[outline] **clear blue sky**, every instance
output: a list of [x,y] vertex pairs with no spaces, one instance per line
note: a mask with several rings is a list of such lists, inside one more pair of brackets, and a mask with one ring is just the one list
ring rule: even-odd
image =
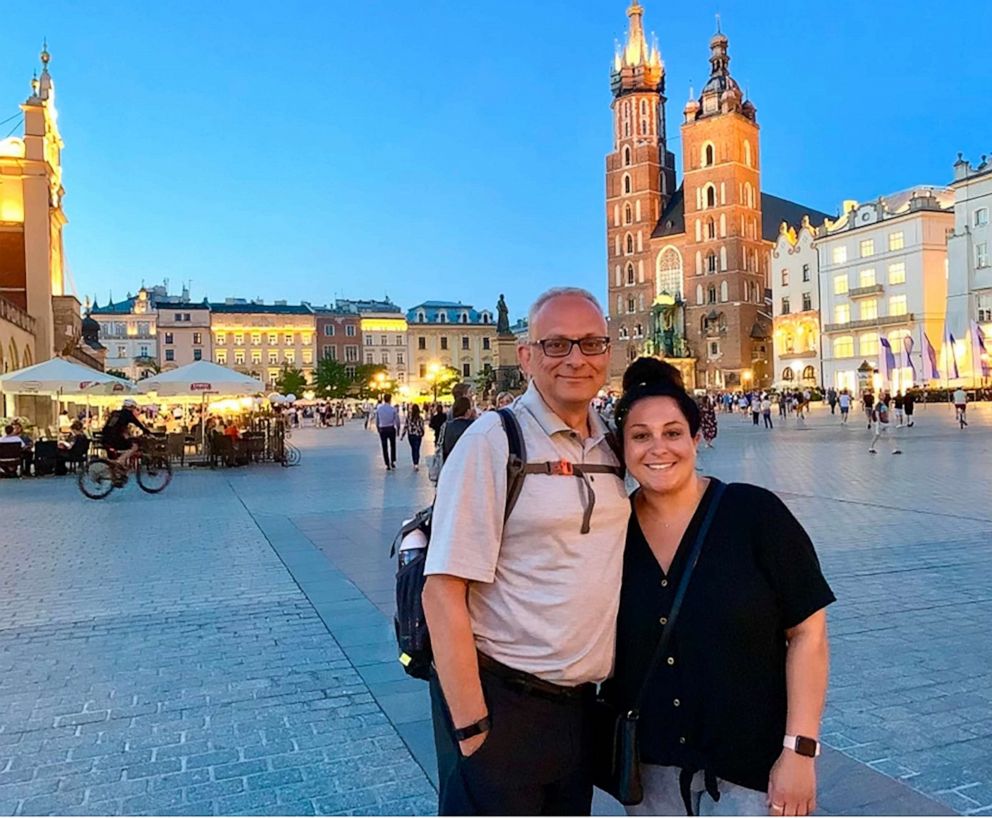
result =
[[[43,35],[48,38],[64,137],[68,264],[80,295],[96,293],[100,301],[169,277],[173,290],[191,278],[194,298],[239,296],[323,303],[336,297],[390,297],[404,307],[432,298],[492,306],[502,290],[515,317],[544,286],[577,283],[605,295],[604,155],[611,149],[609,75],[614,39],[624,35],[626,0],[456,0],[203,3],[183,0],[168,3],[54,0],[6,7],[0,32],[0,121],[24,101]],[[670,134],[678,156],[677,127],[690,82],[703,85],[716,10],[730,39],[733,73],[755,102],[762,131],[763,189],[833,213],[844,198],[868,199],[916,184],[946,184],[957,150],[973,160],[992,149],[986,49],[975,46],[976,6],[963,0],[786,4],[749,1],[644,0],[646,28],[657,33],[667,68]]]

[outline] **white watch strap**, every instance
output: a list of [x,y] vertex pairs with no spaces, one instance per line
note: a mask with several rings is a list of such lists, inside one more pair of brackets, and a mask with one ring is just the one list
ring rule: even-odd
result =
[[[797,746],[798,736],[786,735],[783,740],[783,747],[795,751]],[[821,746],[819,741],[816,741],[816,745],[815,756],[819,756],[821,752]]]

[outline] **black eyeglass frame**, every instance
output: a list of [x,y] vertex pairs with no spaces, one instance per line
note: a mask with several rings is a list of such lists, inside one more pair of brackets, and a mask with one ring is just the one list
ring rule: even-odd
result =
[[[577,339],[560,337],[556,337],[530,342],[532,346],[540,346],[542,351],[547,357],[556,358],[563,358],[568,357],[575,346],[579,346],[580,351],[584,356],[589,357],[605,354],[609,351],[611,344],[610,338],[606,336],[588,336]],[[552,341],[557,342],[569,342],[568,350],[561,354],[557,354],[549,353],[545,345]],[[595,352],[588,352],[582,349],[582,343],[588,341],[603,342],[605,345],[601,351]]]

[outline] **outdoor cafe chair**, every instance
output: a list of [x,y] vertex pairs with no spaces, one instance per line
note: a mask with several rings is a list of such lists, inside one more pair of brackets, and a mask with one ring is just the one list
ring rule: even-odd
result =
[[18,477],[22,462],[23,446],[15,442],[10,442],[6,443],[0,443],[0,472],[5,477]]
[[53,474],[56,469],[56,465],[58,457],[58,443],[54,440],[38,440],[34,446],[34,472],[35,476],[45,476]]

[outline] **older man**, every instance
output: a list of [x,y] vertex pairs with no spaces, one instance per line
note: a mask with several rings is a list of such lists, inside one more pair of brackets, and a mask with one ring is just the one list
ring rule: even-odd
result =
[[611,674],[625,532],[630,510],[618,460],[608,442],[606,427],[589,405],[606,381],[610,345],[603,313],[594,296],[574,287],[546,291],[530,309],[529,340],[518,347],[518,360],[530,379],[529,389],[509,407],[519,422],[529,463],[547,464],[546,473],[528,475],[512,514],[504,521],[509,445],[498,413],[486,413],[465,432],[441,475],[434,511],[424,602],[435,654],[436,677],[431,686],[439,767],[441,814],[589,814],[592,796],[589,719],[595,684]]

